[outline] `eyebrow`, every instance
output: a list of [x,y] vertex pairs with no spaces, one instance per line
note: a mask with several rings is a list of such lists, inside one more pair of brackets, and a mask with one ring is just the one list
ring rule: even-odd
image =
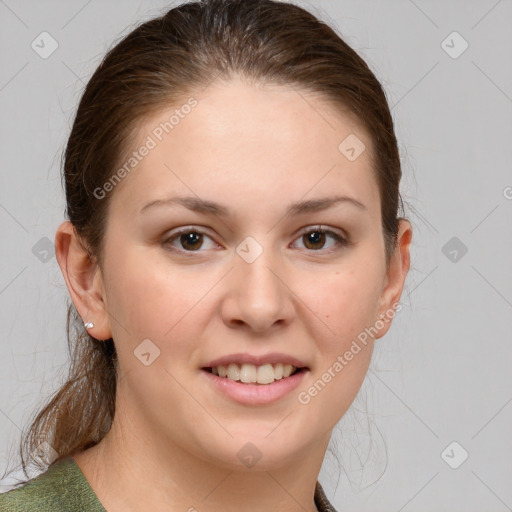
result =
[[[150,202],[141,209],[140,213],[145,213],[151,209],[158,206],[165,206],[180,205],[188,209],[199,213],[208,214],[212,214],[225,217],[230,215],[230,210],[226,207],[218,203],[192,196],[178,196],[165,199],[158,199]],[[315,212],[324,210],[341,203],[351,204],[362,210],[367,210],[366,206],[362,203],[354,198],[347,196],[334,196],[323,198],[301,201],[291,204],[286,210],[285,215],[297,215]]]

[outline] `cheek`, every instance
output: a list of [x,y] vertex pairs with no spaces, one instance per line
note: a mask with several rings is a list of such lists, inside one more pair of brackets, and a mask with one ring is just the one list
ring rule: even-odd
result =
[[373,339],[368,333],[368,328],[374,324],[374,318],[380,292],[378,271],[367,267],[357,270],[333,272],[320,288],[317,280],[314,289],[311,281],[309,288],[309,295],[303,292],[304,301],[316,315],[311,317],[310,324],[320,358],[310,381],[301,391],[299,402],[309,414],[325,418],[325,428],[332,428],[347,411],[357,395],[367,373],[373,349]]
[[117,260],[111,268],[108,291],[109,303],[115,305],[115,311],[112,311],[111,322],[114,338],[125,346],[127,342],[134,345],[131,350],[147,337],[152,340],[163,350],[170,339],[174,344],[186,336],[182,331],[186,326],[190,331],[191,324],[200,327],[201,299],[212,285],[207,275],[200,280],[195,272],[177,271],[156,262],[151,263],[142,251],[139,257],[136,253],[130,257],[126,256],[121,260]]
[[341,349],[367,327],[375,322],[375,315],[381,290],[380,285],[382,279],[379,268],[364,265],[360,265],[356,268],[335,270],[324,276],[308,280],[301,288],[300,296],[317,318],[315,330],[317,334],[319,343],[323,344],[323,352],[328,356]]

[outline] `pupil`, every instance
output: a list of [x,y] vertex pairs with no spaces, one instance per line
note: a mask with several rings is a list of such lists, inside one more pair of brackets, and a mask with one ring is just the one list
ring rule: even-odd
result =
[[315,231],[305,235],[307,238],[307,243],[318,244],[323,245],[325,234],[325,233],[319,231]]
[[[201,234],[194,232],[188,232],[190,233],[182,234],[181,237],[181,242],[184,247],[188,244],[189,244],[189,248],[196,249],[198,249],[201,245]],[[190,247],[195,245],[197,247]]]

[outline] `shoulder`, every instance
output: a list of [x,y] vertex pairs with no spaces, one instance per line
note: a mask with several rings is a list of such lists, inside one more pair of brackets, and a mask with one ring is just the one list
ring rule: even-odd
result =
[[317,480],[315,490],[314,501],[317,508],[318,512],[337,512],[336,510],[329,501],[326,496],[321,484]]
[[105,512],[100,504],[82,473],[72,457],[66,457],[55,462],[43,473],[32,479],[20,487],[12,489],[0,495],[0,512],[73,512],[77,510],[91,512]]

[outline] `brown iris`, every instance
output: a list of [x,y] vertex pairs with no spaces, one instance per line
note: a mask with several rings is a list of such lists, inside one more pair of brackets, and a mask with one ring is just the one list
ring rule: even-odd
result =
[[200,248],[202,244],[203,240],[203,236],[201,233],[193,232],[194,231],[185,233],[180,236],[180,242],[184,248],[195,250]]
[[323,247],[309,247],[308,248],[308,244],[319,244],[322,246],[325,244],[325,233],[317,230],[318,231],[313,231],[303,235],[303,239],[305,242],[305,246],[309,249],[318,249]]

